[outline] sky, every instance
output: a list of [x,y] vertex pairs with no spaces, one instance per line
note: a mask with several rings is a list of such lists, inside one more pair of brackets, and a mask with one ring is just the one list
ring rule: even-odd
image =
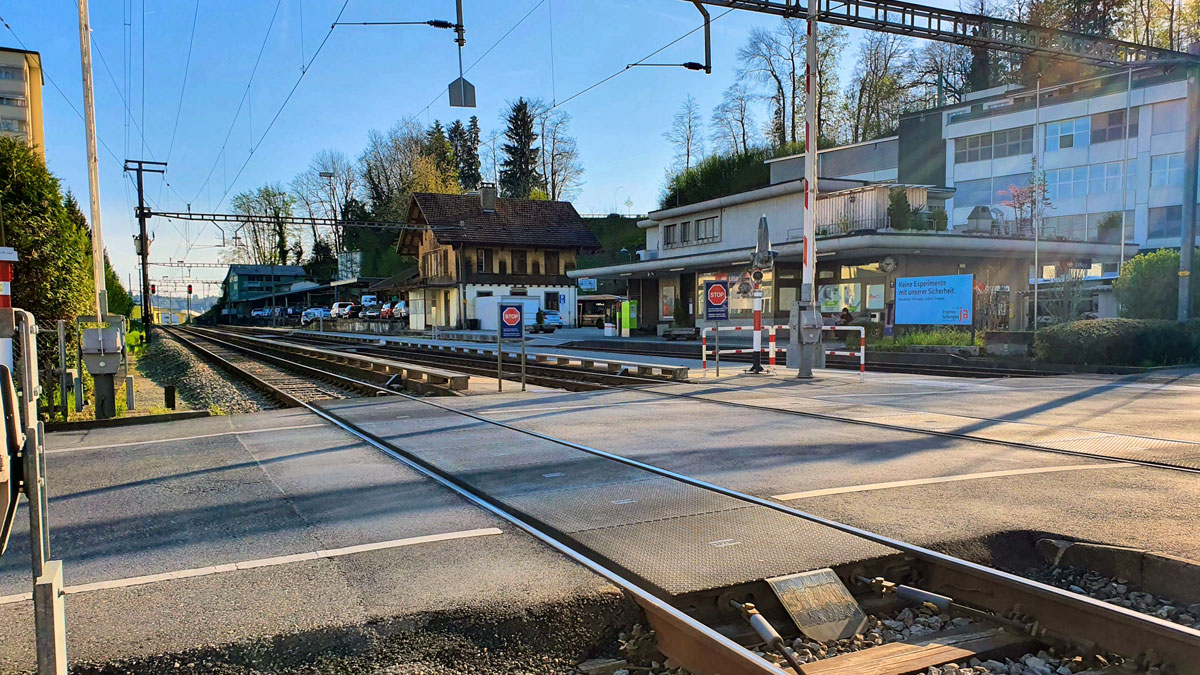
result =
[[[625,67],[700,25],[700,15],[689,2],[664,0],[463,0],[467,42],[461,56],[477,94],[477,109],[449,108],[445,87],[458,76],[458,55],[452,31],[424,26],[331,26],[344,0],[123,0],[90,3],[103,234],[112,261],[123,281],[138,276],[134,248],[136,192],[121,163],[125,158],[168,161],[166,175],[146,175],[146,195],[152,209],[169,211],[229,212],[232,195],[268,183],[288,183],[322,149],[337,149],[355,158],[363,151],[369,129],[385,130],[407,116],[427,123],[479,116],[485,139],[502,130],[501,118],[509,102],[521,96],[560,102],[614,74],[621,74],[565,103],[586,173],[575,206],[580,213],[646,212],[655,208],[674,151],[663,135],[686,96],[693,95],[707,115],[737,77],[736,54],[753,26],[774,27],[777,18],[712,7],[712,75],[677,68]],[[34,2],[0,2],[0,45],[40,51],[47,80],[43,91],[47,164],[86,207],[88,190],[76,0],[38,0]],[[151,219],[151,261],[218,261],[222,236],[212,225]],[[455,20],[452,0],[348,0],[341,22]],[[698,31],[649,60],[658,63],[703,62],[703,33]],[[151,278],[220,279],[222,270],[151,267]],[[845,86],[856,39],[853,34],[842,65]]]

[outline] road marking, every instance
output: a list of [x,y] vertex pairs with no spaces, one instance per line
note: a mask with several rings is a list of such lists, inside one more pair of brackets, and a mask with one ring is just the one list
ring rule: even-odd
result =
[[1069,465],[1022,469],[1004,470],[907,480],[822,489],[777,495],[771,498],[781,501],[788,501],[822,496],[887,489],[999,477],[1071,471],[1112,469],[1132,467],[1137,465],[1123,462],[1119,463]]
[[[338,557],[372,551],[436,542],[502,534],[499,528],[483,528],[478,529],[412,537],[340,548],[323,550],[196,568],[91,583],[65,587],[63,593],[73,594],[151,584],[171,580],[205,576],[229,572],[276,566],[305,561]],[[0,597],[0,605],[32,600],[31,592]]]
[[101,449],[112,449],[161,443],[179,442],[232,435],[253,434],[327,426],[323,423],[308,424],[247,430],[222,432],[181,437],[129,442],[125,443],[63,448],[47,450],[46,454],[54,454]]

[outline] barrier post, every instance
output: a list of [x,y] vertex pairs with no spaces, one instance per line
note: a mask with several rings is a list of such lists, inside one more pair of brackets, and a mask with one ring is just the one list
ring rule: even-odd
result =
[[706,345],[707,341],[706,338],[709,327],[703,327],[701,333],[702,359],[702,368],[703,374],[706,374],[707,368],[707,349]]
[[776,365],[776,326],[769,326],[768,331],[769,357],[769,365],[773,367]]
[[714,352],[716,367],[716,377],[720,377],[720,356],[719,337],[720,327],[719,323],[714,330],[715,346],[715,354]]

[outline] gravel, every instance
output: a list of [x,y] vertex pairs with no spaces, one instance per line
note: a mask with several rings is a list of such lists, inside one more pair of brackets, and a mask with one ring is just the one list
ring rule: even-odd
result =
[[158,331],[155,340],[148,345],[145,354],[138,360],[138,367],[142,374],[161,386],[175,386],[179,397],[189,406],[196,409],[214,409],[222,414],[245,413],[277,408],[274,403],[250,387],[211,367],[186,347]]
[[1105,576],[1096,572],[1069,566],[1044,569],[1033,577],[1039,581],[1113,604],[1200,630],[1200,603],[1188,604],[1176,604],[1173,600],[1142,591],[1122,578]]

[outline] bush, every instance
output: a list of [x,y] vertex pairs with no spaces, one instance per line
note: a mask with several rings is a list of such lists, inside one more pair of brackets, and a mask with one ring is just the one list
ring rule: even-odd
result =
[[[1121,317],[1135,319],[1175,319],[1178,315],[1178,300],[1180,252],[1169,249],[1162,249],[1135,256],[1123,265],[1120,276],[1113,284],[1113,289],[1120,304]],[[1191,277],[1191,315],[1200,314],[1200,274],[1193,273]],[[1193,251],[1193,270],[1200,270],[1200,248]]]
[[857,318],[850,322],[850,326],[860,326],[865,327],[866,338],[869,340],[882,338],[883,334],[883,324],[880,322],[875,322],[868,318]]
[[907,196],[907,189],[903,187],[894,187],[889,192],[889,204],[887,208],[887,214],[892,228],[898,230],[905,230],[909,228],[912,220],[912,211]]
[[951,328],[936,328],[938,329],[914,330],[892,337],[882,338],[870,346],[874,349],[881,351],[901,351],[911,346],[982,346],[983,338],[982,333],[978,334],[973,344],[970,331]]
[[1197,357],[1197,329],[1200,325],[1188,326],[1165,320],[1109,319],[1094,319],[1058,324],[1039,331],[1035,338],[1034,355],[1038,360],[1071,364],[1140,366],[1174,365],[1194,361]]

